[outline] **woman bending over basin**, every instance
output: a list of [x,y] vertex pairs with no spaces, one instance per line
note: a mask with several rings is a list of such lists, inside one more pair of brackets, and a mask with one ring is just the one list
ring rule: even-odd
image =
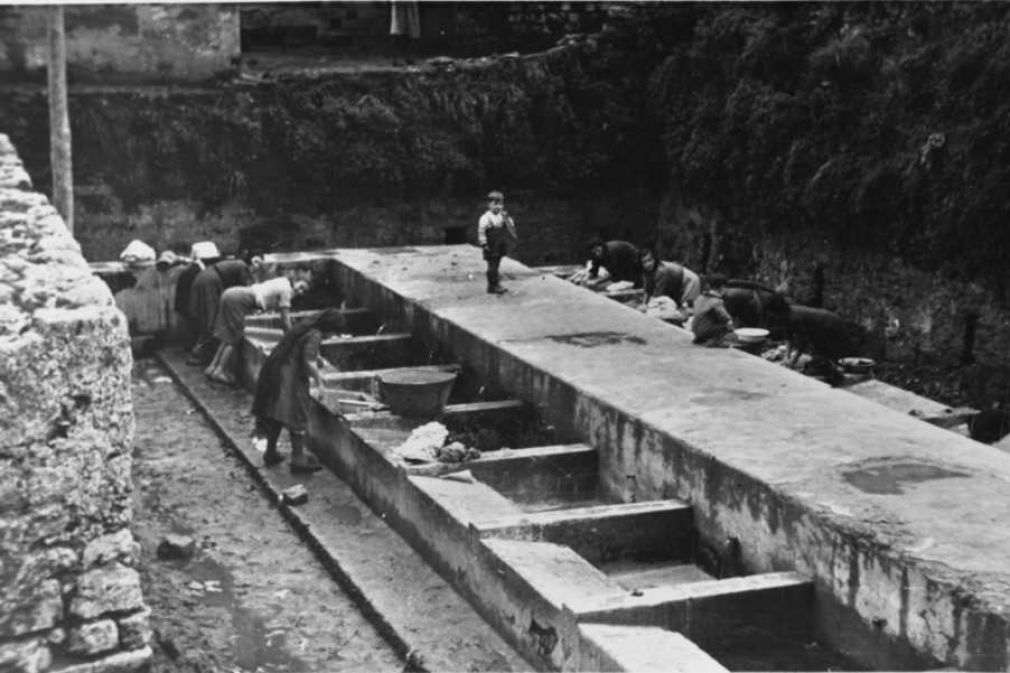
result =
[[221,296],[221,301],[215,324],[214,336],[221,342],[212,362],[205,371],[206,376],[216,382],[234,386],[237,379],[234,363],[235,353],[243,336],[245,316],[261,311],[279,311],[282,331],[286,334],[291,328],[290,310],[293,298],[305,292],[309,284],[304,279],[293,282],[286,275],[246,287],[235,287],[225,290]]
[[321,388],[322,380],[317,364],[321,342],[325,336],[342,333],[346,328],[345,319],[339,310],[329,309],[310,321],[301,322],[289,330],[266,358],[257,380],[252,411],[256,419],[256,435],[265,437],[268,444],[263,458],[266,465],[271,466],[283,461],[284,457],[277,451],[277,443],[282,429],[287,427],[292,449],[290,466],[291,472],[312,472],[320,469],[319,461],[304,451],[310,401],[310,382]]

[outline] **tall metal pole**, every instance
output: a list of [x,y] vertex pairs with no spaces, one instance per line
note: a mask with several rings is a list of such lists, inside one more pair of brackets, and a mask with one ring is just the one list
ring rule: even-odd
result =
[[50,133],[50,147],[53,193],[53,204],[62,216],[72,235],[74,230],[73,214],[74,208],[71,139],[68,110],[68,99],[66,73],[66,54],[64,12],[63,6],[52,6],[47,9],[48,57],[48,90]]

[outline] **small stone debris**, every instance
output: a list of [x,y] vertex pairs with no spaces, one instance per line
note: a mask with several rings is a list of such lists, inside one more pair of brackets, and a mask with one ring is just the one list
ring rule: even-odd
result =
[[308,499],[308,493],[304,486],[299,484],[282,491],[282,497],[284,503],[292,506],[304,504]]
[[163,537],[157,548],[157,558],[161,560],[185,560],[191,558],[194,554],[196,546],[195,541],[192,537],[174,534],[170,534]]

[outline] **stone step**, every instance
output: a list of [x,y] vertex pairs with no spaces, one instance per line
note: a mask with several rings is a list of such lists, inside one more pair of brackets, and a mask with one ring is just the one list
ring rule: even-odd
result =
[[602,505],[536,512],[526,512],[508,517],[484,521],[475,525],[480,536],[510,539],[549,542],[566,545],[594,565],[625,559],[640,561],[686,559],[691,557],[693,536],[693,512],[690,506],[679,500],[666,500],[649,502]]

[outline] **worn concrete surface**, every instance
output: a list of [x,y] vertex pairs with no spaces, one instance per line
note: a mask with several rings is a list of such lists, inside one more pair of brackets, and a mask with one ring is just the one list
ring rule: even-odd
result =
[[[530,666],[384,522],[384,515],[377,514],[355,496],[348,484],[326,471],[298,480],[289,474],[285,464],[264,470],[260,457],[247,440],[252,427],[250,394],[242,390],[224,389],[208,382],[197,369],[182,364],[183,354],[165,351],[161,355],[175,373],[210,412],[249,466],[254,467],[275,495],[297,481],[304,481],[309,493],[309,502],[297,508],[286,508],[287,516],[307,537],[344,585],[403,652],[412,651],[429,671],[529,671]],[[287,451],[286,441],[282,439],[281,452]]]
[[344,292],[363,303],[402,313],[418,329],[453,345],[459,355],[559,420],[569,419],[582,437],[600,451],[601,471],[609,491],[625,499],[684,498],[697,508],[699,527],[708,538],[738,537],[745,565],[750,571],[798,570],[814,578],[824,605],[835,604],[821,615],[844,649],[870,648],[869,658],[878,665],[896,665],[912,653],[901,648],[910,645],[924,656],[956,665],[1001,670],[1010,667],[1006,613],[1010,608],[1010,539],[1001,530],[1010,513],[1010,456],[738,351],[694,348],[687,333],[506,259],[502,267],[507,294],[498,298],[484,294],[480,253],[469,245],[402,249],[334,251]]

